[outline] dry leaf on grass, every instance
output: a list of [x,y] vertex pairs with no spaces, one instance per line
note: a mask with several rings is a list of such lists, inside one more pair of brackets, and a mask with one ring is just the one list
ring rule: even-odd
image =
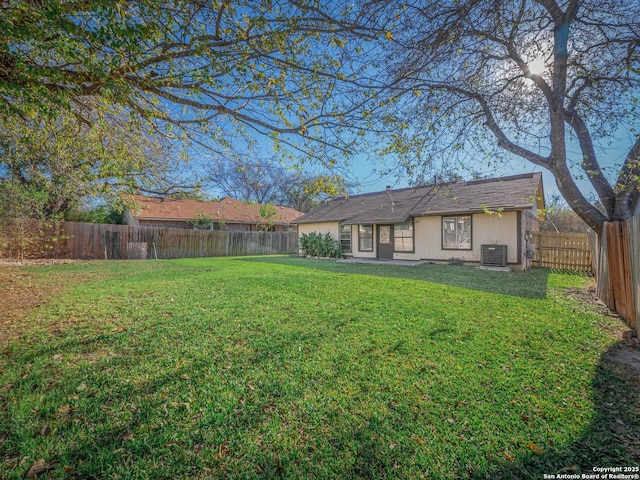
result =
[[529,443],[528,446],[529,449],[534,453],[538,455],[541,455],[545,453],[544,449],[541,448],[541,447],[534,443]]
[[25,476],[25,478],[31,478],[36,476],[42,473],[52,469],[55,467],[55,463],[47,463],[44,459],[40,459],[32,464]]

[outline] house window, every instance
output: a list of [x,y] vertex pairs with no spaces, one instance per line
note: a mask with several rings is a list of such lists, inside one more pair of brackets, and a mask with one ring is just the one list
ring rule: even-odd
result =
[[442,249],[472,250],[471,234],[471,216],[455,216],[451,217],[442,217]]
[[359,251],[373,251],[373,225],[359,225],[358,232],[358,241]]
[[339,234],[340,238],[341,249],[343,253],[351,253],[352,249],[351,243],[352,231],[352,226],[348,224],[340,224],[340,230]]
[[413,222],[407,222],[400,224],[394,224],[394,251],[399,252],[414,252],[414,227]]

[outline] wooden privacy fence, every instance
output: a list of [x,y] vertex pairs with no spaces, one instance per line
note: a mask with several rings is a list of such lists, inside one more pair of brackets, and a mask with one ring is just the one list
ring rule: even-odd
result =
[[638,317],[640,313],[640,217],[636,216],[626,222],[611,222],[605,224],[600,244],[596,245],[597,257],[596,261],[597,295],[610,309],[616,311],[638,333]]
[[532,241],[535,246],[535,252],[532,261],[532,266],[537,267],[545,267],[564,270],[590,272],[592,271],[592,262],[589,238],[586,233],[564,233],[542,232],[532,232]]
[[76,259],[118,259],[161,258],[165,259],[176,258],[222,256],[237,256],[298,253],[298,236],[296,232],[201,231],[197,230],[82,223],[62,222],[56,226],[58,239],[53,249],[55,258]]

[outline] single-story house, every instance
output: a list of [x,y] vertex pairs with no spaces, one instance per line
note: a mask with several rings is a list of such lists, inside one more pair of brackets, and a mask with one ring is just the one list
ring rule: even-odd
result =
[[229,197],[216,201],[201,201],[189,199],[176,199],[138,195],[133,195],[131,199],[135,206],[129,210],[125,212],[125,221],[127,225],[173,228],[181,228],[194,229],[194,221],[199,218],[210,220],[210,230],[257,231],[288,231],[296,228],[292,222],[302,215],[300,211],[287,207],[243,202]]
[[530,245],[531,232],[538,231],[544,208],[544,197],[541,172],[499,178],[438,184],[392,190],[388,186],[386,191],[330,199],[322,205],[295,220],[300,235],[312,232],[329,233],[341,243],[343,255],[362,258],[406,260],[451,261],[492,265],[509,265],[515,268],[525,268],[527,251]]

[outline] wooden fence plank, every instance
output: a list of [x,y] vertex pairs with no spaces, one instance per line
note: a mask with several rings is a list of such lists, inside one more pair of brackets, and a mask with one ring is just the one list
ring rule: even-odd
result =
[[608,236],[606,233],[606,225],[603,230],[603,233],[601,238],[600,251],[598,263],[599,268],[596,274],[597,282],[597,289],[596,294],[609,308],[613,310],[615,306],[611,289],[611,283],[609,277],[608,244]]
[[633,255],[634,255],[631,231],[631,226],[630,222],[623,222],[625,241],[624,239],[625,258],[625,287],[626,307],[628,314],[626,318],[632,327],[637,331],[638,323],[638,310],[636,309],[635,302],[633,278]]

